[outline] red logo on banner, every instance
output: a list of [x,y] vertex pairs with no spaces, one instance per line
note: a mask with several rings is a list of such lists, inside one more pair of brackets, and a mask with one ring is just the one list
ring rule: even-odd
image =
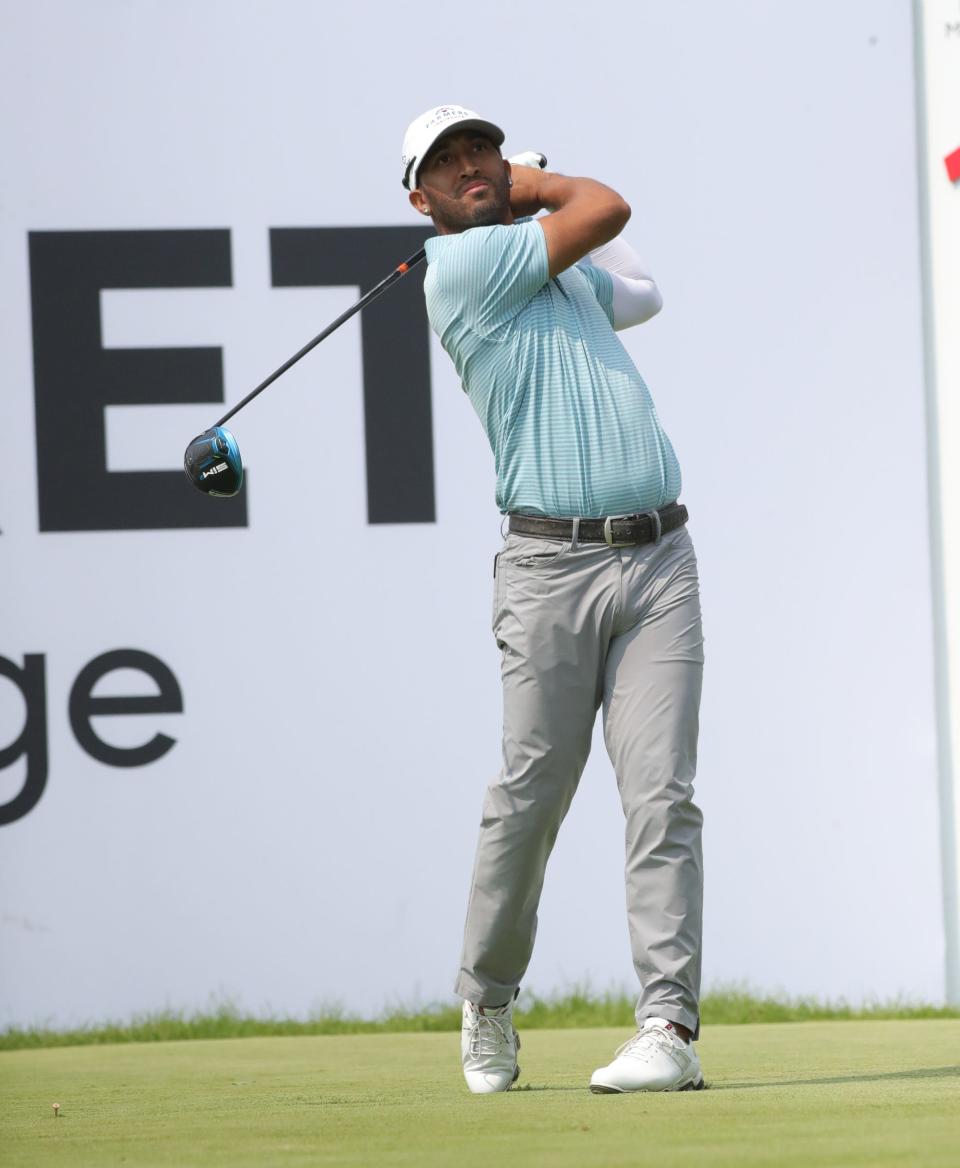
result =
[[959,148],[945,158],[945,163],[948,176],[951,182],[956,182],[960,181],[960,150]]

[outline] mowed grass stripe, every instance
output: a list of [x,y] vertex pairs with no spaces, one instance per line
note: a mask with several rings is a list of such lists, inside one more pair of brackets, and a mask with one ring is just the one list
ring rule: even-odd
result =
[[[739,1026],[706,1029],[699,1048],[710,1090],[676,1095],[594,1096],[586,1089],[589,1075],[628,1034],[621,1030],[531,1030],[523,1034],[521,1089],[500,1096],[471,1097],[461,1082],[455,1034],[414,1034],[245,1039],[19,1051],[0,1054],[0,1164],[46,1168],[53,1165],[227,1165],[236,1166],[367,1165],[488,1168],[491,1164],[580,1168],[762,1165],[956,1168],[960,1146],[960,1020]],[[51,1103],[62,1103],[61,1118],[54,1118]]]

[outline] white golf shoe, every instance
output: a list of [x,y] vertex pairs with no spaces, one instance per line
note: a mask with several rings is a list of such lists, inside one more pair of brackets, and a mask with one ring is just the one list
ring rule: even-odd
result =
[[667,1020],[660,1018],[646,1018],[640,1031],[617,1050],[614,1060],[610,1064],[595,1071],[591,1077],[590,1090],[595,1093],[619,1093],[641,1091],[672,1091],[701,1090],[704,1085],[699,1059],[692,1043],[685,1043]]
[[479,1008],[468,1002],[464,1002],[461,1038],[461,1051],[464,1075],[470,1091],[478,1094],[508,1091],[520,1074],[517,1057],[520,1041],[512,1020],[513,1001],[507,1005],[497,1009]]

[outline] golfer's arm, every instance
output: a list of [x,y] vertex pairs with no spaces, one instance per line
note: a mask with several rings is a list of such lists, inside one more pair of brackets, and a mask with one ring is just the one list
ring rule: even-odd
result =
[[608,272],[613,284],[612,308],[614,328],[618,331],[635,326],[648,320],[659,312],[663,303],[661,295],[656,283],[638,254],[621,236],[594,250],[586,258],[587,262]]
[[631,216],[630,206],[614,190],[592,179],[576,178],[543,172],[526,167],[516,167],[512,170],[514,182],[511,203],[514,214],[530,214],[539,209],[547,209],[551,212],[539,220],[546,240],[549,264],[549,273],[552,277],[574,264],[590,251],[608,242],[620,233]]

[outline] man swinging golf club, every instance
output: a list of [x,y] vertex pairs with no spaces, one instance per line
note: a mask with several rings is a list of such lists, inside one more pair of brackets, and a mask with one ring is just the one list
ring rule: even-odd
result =
[[639,1031],[589,1082],[600,1093],[697,1089],[704,1084],[693,1041],[698,1035],[702,889],[701,814],[692,801],[703,658],[697,565],[679,496],[680,468],[645,384],[614,331],[646,321],[660,309],[660,294],[630,247],[617,238],[631,214],[622,197],[597,181],[545,173],[540,156],[522,156],[512,165],[501,157],[502,129],[460,106],[435,107],[412,122],[403,141],[402,180],[414,209],[432,218],[438,235],[428,240],[425,292],[430,322],[453,361],[495,453],[498,504],[510,528],[495,564],[494,632],[502,654],[504,765],[485,797],[456,991],[463,999],[462,1059],[467,1085],[475,1094],[508,1090],[519,1074],[512,1006],[531,956],[546,863],[586,762],[598,707],[626,818],[627,922],[640,991],[636,1014]]

